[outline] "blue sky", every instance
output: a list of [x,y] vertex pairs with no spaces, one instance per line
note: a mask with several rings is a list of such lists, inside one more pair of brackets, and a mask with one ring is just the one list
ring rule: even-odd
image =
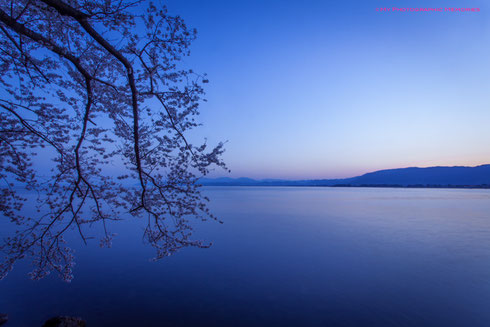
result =
[[[228,140],[225,159],[232,171],[230,177],[275,178],[331,178],[352,176],[379,169],[413,166],[452,165],[476,165],[490,162],[490,6],[483,1],[414,1],[351,0],[335,1],[277,1],[273,0],[231,1],[168,0],[167,5],[171,14],[180,14],[190,26],[198,29],[198,38],[192,47],[191,57],[185,58],[185,64],[199,72],[206,72],[211,82],[206,86],[208,102],[202,105],[200,119],[204,126],[193,132],[192,139],[208,138],[209,143]],[[376,7],[480,7],[480,13],[379,13]],[[214,176],[223,176],[225,171],[217,171]]]

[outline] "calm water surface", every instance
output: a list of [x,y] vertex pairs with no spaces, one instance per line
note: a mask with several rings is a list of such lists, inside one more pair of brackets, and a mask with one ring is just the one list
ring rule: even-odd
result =
[[143,222],[133,220],[116,224],[113,229],[119,233],[111,249],[101,249],[93,242],[87,246],[75,243],[77,262],[74,280],[68,284],[61,281],[54,274],[41,281],[30,281],[26,275],[30,264],[22,262],[0,285],[0,312],[10,313],[10,320],[6,327],[23,326],[41,326],[43,321],[54,315],[82,316],[90,326],[402,326],[490,326],[490,190],[331,188],[293,188],[215,187],[206,189],[213,210],[226,224],[211,222],[197,225],[197,236],[214,242],[210,249],[185,249],[174,256],[157,262],[149,262],[153,250],[141,243]]

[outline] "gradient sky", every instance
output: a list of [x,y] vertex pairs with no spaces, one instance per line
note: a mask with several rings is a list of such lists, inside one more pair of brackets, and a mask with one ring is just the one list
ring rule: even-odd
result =
[[[198,29],[198,39],[193,43],[191,57],[185,58],[185,64],[199,72],[206,72],[211,82],[206,86],[208,102],[202,105],[200,119],[204,125],[191,136],[197,139],[207,136],[210,144],[227,139],[225,159],[231,171],[230,177],[273,178],[327,178],[348,177],[379,169],[415,166],[452,165],[476,165],[490,162],[490,6],[479,0],[410,1],[362,0],[315,1],[259,0],[236,1],[168,0],[167,5],[171,14],[180,14],[190,26]],[[480,7],[480,13],[379,13],[377,7]],[[217,171],[213,176],[225,176],[224,171]]]

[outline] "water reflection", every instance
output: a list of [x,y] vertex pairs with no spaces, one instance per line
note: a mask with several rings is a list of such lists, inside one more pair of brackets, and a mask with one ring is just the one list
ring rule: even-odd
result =
[[158,262],[149,262],[153,251],[141,244],[141,224],[136,220],[122,222],[116,226],[119,235],[112,249],[100,249],[95,245],[77,247],[76,279],[69,285],[51,277],[37,282],[29,281],[24,274],[30,268],[25,265],[18,266],[9,277],[0,283],[0,311],[8,312],[11,320],[8,326],[36,326],[49,317],[60,314],[85,317],[89,326],[121,325],[223,326],[488,326],[490,319],[490,192],[486,190],[473,190],[297,188],[207,188],[213,210],[226,224],[208,223],[196,225],[197,236],[215,242],[211,249],[186,249],[177,255]]

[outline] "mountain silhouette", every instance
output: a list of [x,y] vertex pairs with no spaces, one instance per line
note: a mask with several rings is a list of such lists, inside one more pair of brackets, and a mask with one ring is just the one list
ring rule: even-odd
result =
[[415,167],[381,170],[350,178],[342,179],[289,180],[271,179],[256,180],[248,178],[222,178],[210,179],[204,178],[200,180],[201,185],[214,186],[367,186],[380,187],[385,186],[408,187],[490,187],[490,164],[473,167],[458,166],[450,167],[442,167],[444,166],[421,168]]

